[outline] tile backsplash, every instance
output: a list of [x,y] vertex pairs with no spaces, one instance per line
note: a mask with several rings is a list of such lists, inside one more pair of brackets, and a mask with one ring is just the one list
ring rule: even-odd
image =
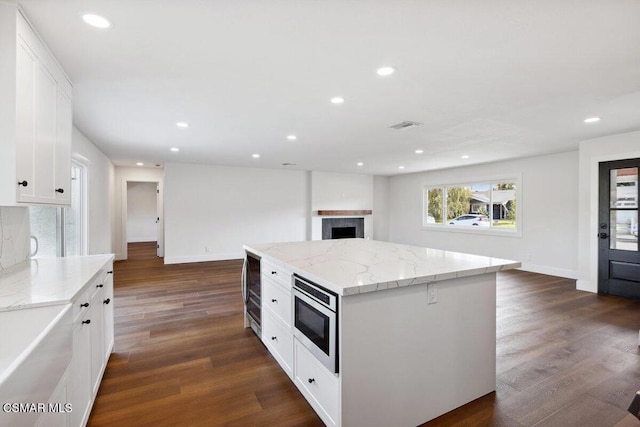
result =
[[27,207],[0,207],[0,273],[9,268],[28,259],[30,252],[30,233],[29,210]]

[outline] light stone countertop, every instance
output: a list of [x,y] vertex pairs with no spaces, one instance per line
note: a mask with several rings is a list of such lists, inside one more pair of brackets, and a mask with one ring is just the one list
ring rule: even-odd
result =
[[327,240],[243,245],[245,250],[254,253],[275,264],[281,265],[295,273],[344,296],[393,288],[421,284],[512,269],[520,267],[521,262],[442,250],[363,239],[339,239]]
[[50,258],[33,259],[14,266],[0,274],[0,311],[69,303],[88,282],[92,280],[104,265],[114,259],[113,254],[76,257]]

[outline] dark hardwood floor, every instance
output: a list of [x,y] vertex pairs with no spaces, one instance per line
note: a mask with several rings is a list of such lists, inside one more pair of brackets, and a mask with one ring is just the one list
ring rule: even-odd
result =
[[[115,345],[89,421],[90,426],[140,426],[145,425],[198,426],[316,426],[322,423],[275,361],[254,335],[243,327],[240,287],[241,261],[229,261],[165,266],[155,255],[155,243],[138,243],[129,245],[129,260],[115,263]],[[640,326],[640,303],[619,298],[600,296],[575,290],[575,281],[513,270],[499,274],[497,304],[497,391],[431,421],[426,426],[612,426],[626,415],[626,409],[640,386],[640,353],[637,345]]]

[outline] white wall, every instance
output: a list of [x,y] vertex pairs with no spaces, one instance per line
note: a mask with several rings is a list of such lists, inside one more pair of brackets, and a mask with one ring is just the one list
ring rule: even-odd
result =
[[165,170],[164,209],[165,213],[165,263],[176,263],[241,258],[243,254],[242,245],[248,243],[298,241],[307,239],[307,224],[309,216],[308,185],[308,172],[297,171],[228,167],[177,163],[166,163]]
[[87,183],[88,195],[87,230],[88,246],[87,250],[88,254],[104,254],[113,252],[114,212],[114,167],[110,160],[89,140],[74,126],[72,136],[72,157],[79,161],[87,166]]
[[158,226],[156,222],[157,216],[157,184],[153,182],[127,182],[127,242],[153,242],[157,240],[157,230]]
[[[313,171],[311,175],[311,240],[322,240],[322,217],[317,215],[317,210],[373,210],[374,177],[370,175],[320,172]],[[367,214],[364,218],[364,228],[365,238],[373,238],[373,217]]]
[[640,132],[631,132],[584,141],[580,143],[579,160],[579,175],[580,179],[578,219],[579,227],[579,242],[578,246],[579,258],[579,277],[576,289],[597,292],[598,262],[598,240],[596,236],[598,232],[598,196],[599,162],[636,158],[640,158]]
[[390,178],[385,176],[374,176],[373,187],[373,239],[377,240],[388,241],[389,239],[389,229],[390,225],[389,220],[389,196]]
[[[127,214],[126,207],[127,203],[126,194],[127,182],[131,181],[142,182],[158,182],[160,187],[160,196],[162,199],[163,193],[164,172],[162,168],[138,167],[115,167],[115,189],[114,203],[115,217],[114,248],[116,260],[127,259],[126,225],[127,221]],[[162,221],[162,212],[160,212],[161,219]]]
[[[523,269],[577,279],[577,257],[578,237],[577,233],[578,203],[578,152],[564,153],[451,169],[391,177],[389,190],[390,240],[396,242],[516,260],[523,262]],[[518,175],[522,176],[522,199],[516,202],[521,212],[522,237],[515,237],[430,230],[422,228],[423,186],[443,184],[472,182]]]

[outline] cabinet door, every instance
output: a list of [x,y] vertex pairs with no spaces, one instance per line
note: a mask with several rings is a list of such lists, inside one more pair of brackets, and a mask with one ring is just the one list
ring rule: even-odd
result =
[[36,136],[35,157],[35,174],[36,196],[39,202],[50,203],[55,202],[54,181],[55,145],[57,120],[56,116],[57,102],[57,82],[45,67],[40,62],[36,68],[35,93],[35,132]]
[[91,324],[81,323],[90,320],[89,311],[86,311],[74,320],[73,331],[73,356],[69,382],[72,406],[71,419],[71,426],[82,426],[91,400],[90,367],[91,333]]
[[55,145],[55,183],[54,187],[56,203],[69,204],[71,199],[71,187],[70,183],[71,177],[71,158],[72,120],[72,99],[64,92],[59,90],[57,96],[57,104],[56,111],[57,119]]
[[16,123],[16,178],[17,192],[17,200],[21,202],[35,201],[36,197],[35,190],[35,174],[34,170],[35,156],[35,129],[34,125],[35,109],[35,78],[38,61],[36,55],[21,37],[19,36],[17,50]]
[[90,312],[91,322],[91,335],[90,339],[91,343],[91,392],[93,397],[97,393],[100,383],[101,375],[104,362],[104,356],[103,347],[104,343],[103,332],[104,315],[103,294],[102,287],[97,289],[91,300]]
[[[104,310],[104,363],[107,363],[114,344],[114,302],[113,279],[113,274],[109,273],[105,279],[103,300]],[[112,270],[113,266],[108,266],[110,272]]]

